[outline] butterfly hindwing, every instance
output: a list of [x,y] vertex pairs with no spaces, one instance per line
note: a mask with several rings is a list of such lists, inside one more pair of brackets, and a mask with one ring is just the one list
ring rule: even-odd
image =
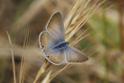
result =
[[86,55],[77,49],[73,47],[68,47],[66,51],[66,58],[69,63],[80,63],[86,61],[88,58]]
[[58,65],[66,63],[65,60],[65,56],[66,58],[64,51],[60,51],[52,49],[46,49],[48,50],[44,50],[46,51],[44,52],[47,60],[52,63],[56,65]]

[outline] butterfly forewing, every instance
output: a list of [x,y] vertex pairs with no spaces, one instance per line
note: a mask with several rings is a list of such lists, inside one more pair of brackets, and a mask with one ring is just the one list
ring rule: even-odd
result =
[[54,40],[64,40],[64,26],[62,16],[60,12],[55,12],[50,18],[50,19],[47,24],[46,29],[46,30],[51,36],[52,38],[53,36]]
[[66,58],[69,63],[78,63],[86,61],[88,58],[87,56],[75,48],[69,47],[68,49],[67,47],[66,54]]
[[62,16],[60,12],[57,12],[53,14],[50,18],[46,26],[46,31],[40,33],[39,38],[40,41],[39,41],[42,45],[46,47],[53,46],[58,43],[62,41],[64,41],[64,26],[62,20]]

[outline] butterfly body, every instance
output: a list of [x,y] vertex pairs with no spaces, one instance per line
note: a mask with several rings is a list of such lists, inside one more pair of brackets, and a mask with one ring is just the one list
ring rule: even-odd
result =
[[68,49],[68,42],[62,41],[64,42],[60,42],[56,44],[54,44],[56,45],[52,47],[52,49],[60,51],[65,50],[66,50],[67,47]]

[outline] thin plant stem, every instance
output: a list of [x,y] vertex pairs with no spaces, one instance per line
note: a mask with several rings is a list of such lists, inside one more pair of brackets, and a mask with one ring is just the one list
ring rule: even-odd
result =
[[37,74],[36,75],[35,79],[34,79],[33,83],[37,83],[37,82],[40,77],[45,71],[49,64],[49,62],[48,64],[47,62],[43,64],[40,68]]
[[14,55],[13,46],[10,35],[9,34],[7,30],[6,35],[7,33],[9,43],[11,48],[10,47],[11,55],[12,62],[13,72],[13,77],[14,83],[17,83],[16,78],[16,70],[15,66]]
[[61,69],[52,75],[50,79],[51,81],[53,79],[63,71],[70,65],[68,64],[66,65]]

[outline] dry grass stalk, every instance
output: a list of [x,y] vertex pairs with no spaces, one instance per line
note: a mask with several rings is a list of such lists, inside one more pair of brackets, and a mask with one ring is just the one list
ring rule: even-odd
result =
[[11,39],[11,38],[8,32],[6,32],[7,36],[8,36],[8,40],[10,45],[11,57],[12,61],[13,73],[13,77],[14,83],[17,83],[16,78],[16,71],[14,58],[14,54],[13,45]]
[[50,81],[52,81],[52,79],[53,79],[62,72],[69,66],[68,64],[66,65],[61,69],[55,73],[51,75]]
[[[87,21],[95,12],[103,3],[104,1],[99,2],[99,0],[96,1],[91,4],[91,1],[90,3],[91,0],[88,1],[88,3],[86,0],[87,4],[84,4],[84,8],[83,6],[82,8],[83,5],[79,6],[81,8],[77,9],[75,9],[73,10],[72,8],[73,12],[75,12],[75,15],[73,15],[71,20],[68,20],[72,17],[67,18],[67,21],[65,21],[65,27],[67,28],[66,32],[67,36],[66,34],[67,38],[66,36],[67,40],[67,41],[71,39],[81,28]],[[68,16],[70,16],[71,12],[70,12]],[[67,24],[68,23],[70,24]]]
[[35,78],[33,83],[37,83],[37,82],[42,74],[44,73],[46,68],[49,64],[50,63],[44,63],[39,70]]
[[50,78],[52,71],[49,71],[48,73],[41,83],[50,83]]
[[24,56],[21,57],[21,62],[19,75],[19,83],[24,83],[22,82],[23,80],[23,75],[24,63]]
[[[20,70],[19,79],[19,83],[23,83],[24,79],[23,77],[25,76],[23,75],[24,73],[25,59],[25,57],[23,56],[21,56],[21,61]],[[24,39],[23,48],[25,48],[28,44],[29,42],[30,44],[29,39],[30,31],[25,29],[26,34]]]
[[71,45],[73,46],[77,45],[80,41],[88,37],[89,36],[88,31],[89,30],[82,30],[84,31],[81,30],[77,33],[80,33],[76,35],[79,35],[74,39],[78,41],[72,41]]

